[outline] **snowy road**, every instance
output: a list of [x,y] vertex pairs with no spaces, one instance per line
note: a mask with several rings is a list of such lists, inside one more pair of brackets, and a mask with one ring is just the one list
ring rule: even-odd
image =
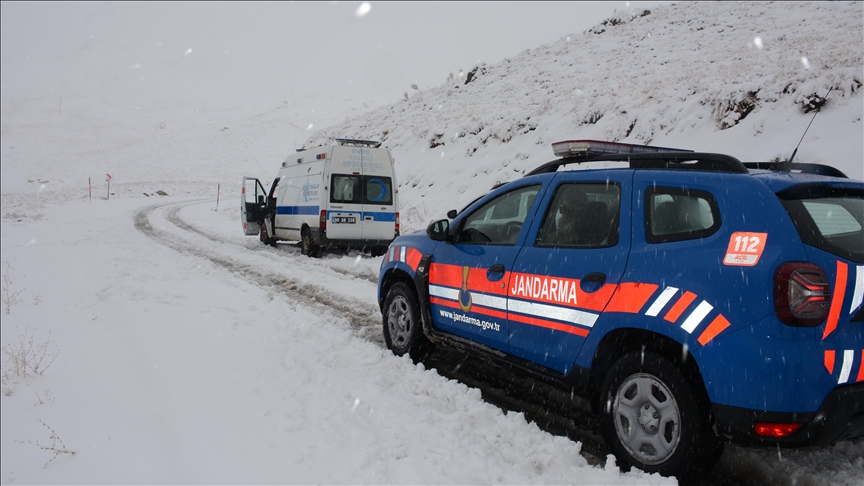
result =
[[[353,266],[340,259],[311,260],[292,246],[280,245],[274,248],[263,245],[255,237],[230,236],[199,226],[207,221],[189,222],[179,214],[186,208],[194,209],[202,201],[190,201],[179,203],[166,203],[145,207],[135,214],[135,227],[157,241],[177,251],[203,258],[234,273],[254,284],[283,294],[287,300],[331,313],[333,316],[346,319],[358,336],[383,345],[380,311],[375,304],[377,273],[372,273],[371,265],[360,265],[363,257],[355,255]],[[357,290],[346,295],[345,280],[357,282],[349,288]],[[290,274],[279,269],[290,268]]]

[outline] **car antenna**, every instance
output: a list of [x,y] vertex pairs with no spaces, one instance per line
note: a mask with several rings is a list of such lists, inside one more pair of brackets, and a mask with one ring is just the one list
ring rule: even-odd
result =
[[[820,110],[822,105],[819,105],[816,110],[809,124],[796,147],[787,163],[787,164],[791,164],[807,132],[815,119],[815,115],[816,116]],[[833,90],[833,86],[831,86],[823,99],[823,106],[829,94]]]

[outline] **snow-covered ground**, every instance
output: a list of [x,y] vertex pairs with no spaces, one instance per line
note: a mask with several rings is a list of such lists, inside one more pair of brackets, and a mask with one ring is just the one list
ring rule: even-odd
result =
[[[4,93],[0,147],[3,371],[0,401],[0,483],[94,483],[675,484],[675,479],[618,470],[613,460],[593,467],[580,454],[581,444],[545,433],[519,413],[507,413],[481,399],[481,392],[393,355],[383,347],[375,291],[380,259],[353,254],[306,259],[290,244],[273,249],[242,235],[238,212],[240,181],[245,174],[268,180],[292,149],[338,137],[383,139],[396,158],[404,227],[415,230],[492,187],[552,158],[550,142],[576,138],[598,138],[724,152],[749,160],[788,158],[813,116],[800,108],[806,96],[832,91],[797,153],[795,161],[831,163],[856,179],[864,178],[864,134],[862,130],[862,2],[756,4],[684,3],[617,15],[616,20],[481,68],[467,86],[465,76],[367,113],[359,100],[347,104],[324,96],[228,110],[181,113],[158,104],[129,107],[115,91],[111,98]],[[748,484],[863,484],[864,440],[827,447],[796,450],[727,447],[717,469],[726,482]],[[8,358],[23,351],[45,356],[39,372],[17,373]],[[113,174],[109,200],[105,173]]]

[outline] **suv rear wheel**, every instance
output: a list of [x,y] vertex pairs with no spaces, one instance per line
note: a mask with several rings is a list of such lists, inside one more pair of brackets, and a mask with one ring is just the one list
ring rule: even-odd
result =
[[645,471],[685,479],[691,478],[715,465],[722,451],[722,444],[713,432],[707,408],[694,391],[693,387],[675,364],[663,357],[648,351],[627,354],[617,361],[606,376],[602,388],[603,426],[607,443],[624,468],[634,466]]

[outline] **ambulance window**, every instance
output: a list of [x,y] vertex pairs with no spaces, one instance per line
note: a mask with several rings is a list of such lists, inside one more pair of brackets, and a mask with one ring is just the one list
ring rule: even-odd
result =
[[659,243],[703,238],[714,234],[720,227],[719,210],[715,199],[709,192],[674,188],[650,187],[646,192],[645,217],[645,226],[646,240],[650,243]]
[[365,191],[364,204],[388,205],[392,204],[392,193],[391,178],[382,176],[363,176]]
[[337,174],[333,174],[331,180],[330,202],[339,203],[352,203],[361,204],[360,175]]
[[615,246],[618,242],[619,226],[618,228],[621,189],[617,183],[563,183],[557,189],[541,226],[535,246],[540,247],[573,248],[602,248]]
[[540,188],[540,185],[532,185],[522,187],[498,196],[485,204],[465,218],[464,222],[456,236],[456,242],[465,244],[502,245],[511,246],[515,244],[523,224]]

